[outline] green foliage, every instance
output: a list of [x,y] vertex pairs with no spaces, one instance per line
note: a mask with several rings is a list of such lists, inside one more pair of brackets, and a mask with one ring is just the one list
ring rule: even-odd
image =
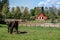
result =
[[5,16],[1,14],[3,13],[0,12],[0,24],[5,24],[4,19],[5,21]]
[[4,6],[6,3],[8,7],[9,5],[9,0],[2,0],[2,5]]
[[35,13],[34,9],[30,9],[30,12],[31,16],[35,16],[34,11]]
[[2,15],[6,16],[9,11],[9,0],[2,0],[1,3],[0,7],[1,6],[0,8],[2,10],[0,11]]
[[2,10],[2,2],[0,0],[0,13]]
[[16,7],[16,8],[14,17],[18,19],[20,19],[21,15],[21,11],[19,6]]
[[11,15],[13,19],[20,19],[21,17],[21,11],[19,6],[15,7],[17,8],[13,7],[12,7],[11,11]]
[[58,17],[59,19],[60,17],[60,8],[57,15]]
[[9,11],[6,16],[7,19],[13,18],[11,13]]
[[22,15],[23,15],[23,19],[25,20],[29,18],[29,11],[27,7],[25,7],[25,8]]
[[5,24],[4,19],[5,21],[5,17],[4,14],[3,16],[1,12],[0,15],[0,24]]
[[2,9],[2,14],[6,14],[6,16],[8,12],[8,8],[7,4],[5,4]]
[[35,12],[35,16],[39,15],[41,12],[41,11],[40,7],[36,7],[34,8]]
[[[24,19],[35,19],[35,17],[39,15],[39,14],[43,12],[42,11],[41,7],[35,7],[32,9],[28,10],[28,8],[26,6],[25,8],[23,7],[20,8],[18,5],[15,9],[13,6],[10,13],[9,8],[9,0],[1,0],[3,1],[0,0],[0,13],[2,13],[2,15],[6,15],[7,18],[11,18]],[[58,10],[58,14],[54,11],[57,10],[55,7],[50,7],[49,10],[45,10],[44,9],[44,14],[50,19],[52,20],[50,21],[54,21],[56,18],[60,18],[60,10]],[[47,7],[45,8],[47,9]]]
[[35,19],[35,17],[39,15],[41,12],[41,8],[39,7],[34,7],[34,9],[30,9],[30,17],[31,19]]
[[3,16],[0,12],[0,21],[3,17]]
[[54,10],[56,10],[52,7],[48,10],[50,11],[49,14],[49,19],[51,19],[51,22],[54,23],[54,21],[56,18],[56,14]]
[[11,10],[11,14],[12,18],[14,18],[15,12],[15,7],[12,7]]
[[49,20],[49,12],[49,11],[47,7],[46,6],[44,13],[46,17],[47,16]]

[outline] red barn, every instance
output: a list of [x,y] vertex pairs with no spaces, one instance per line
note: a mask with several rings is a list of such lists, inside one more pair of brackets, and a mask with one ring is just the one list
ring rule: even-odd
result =
[[40,14],[35,18],[38,20],[46,20],[47,18],[47,16],[46,16],[42,13]]

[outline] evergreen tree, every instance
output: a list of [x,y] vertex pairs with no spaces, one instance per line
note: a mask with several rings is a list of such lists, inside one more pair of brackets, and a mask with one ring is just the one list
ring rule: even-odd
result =
[[55,17],[56,19],[56,14],[55,14],[53,6],[52,8],[51,6],[49,14],[49,18],[50,18],[52,23],[54,23]]
[[60,17],[60,10],[58,10],[58,14],[57,15],[59,19]]
[[11,14],[12,18],[14,18],[15,12],[15,7],[12,7],[11,10]]
[[2,1],[0,0],[0,13],[2,10]]
[[30,19],[35,19],[35,13],[34,9],[30,9]]
[[6,17],[9,11],[9,0],[2,0],[2,14],[6,15]]
[[2,4],[5,5],[6,3],[8,7],[9,5],[9,0],[2,0]]
[[23,14],[23,18],[26,19],[30,18],[29,17],[29,12],[27,7],[25,7]]
[[35,17],[41,13],[41,11],[40,7],[36,7],[34,8],[35,12]]
[[45,12],[44,10],[45,17],[46,15],[49,19],[49,11],[47,7],[45,7]]
[[2,9],[2,14],[6,14],[5,15],[8,13],[8,9],[7,4],[5,4]]
[[33,13],[35,13],[34,10],[35,9],[30,9],[30,12],[31,16],[35,16],[35,14]]
[[19,19],[20,19],[21,15],[21,11],[19,6],[17,6],[15,12],[15,17]]

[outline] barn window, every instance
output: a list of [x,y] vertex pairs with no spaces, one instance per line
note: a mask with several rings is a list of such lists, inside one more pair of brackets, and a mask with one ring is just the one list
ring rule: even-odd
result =
[[40,17],[40,19],[43,19],[43,17]]

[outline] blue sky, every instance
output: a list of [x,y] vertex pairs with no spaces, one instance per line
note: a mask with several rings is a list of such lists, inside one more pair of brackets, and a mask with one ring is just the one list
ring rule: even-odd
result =
[[30,8],[30,9],[35,7],[36,6],[44,6],[51,7],[53,5],[56,7],[60,7],[60,0],[9,0],[10,6],[11,7],[21,6],[20,7],[22,6]]

